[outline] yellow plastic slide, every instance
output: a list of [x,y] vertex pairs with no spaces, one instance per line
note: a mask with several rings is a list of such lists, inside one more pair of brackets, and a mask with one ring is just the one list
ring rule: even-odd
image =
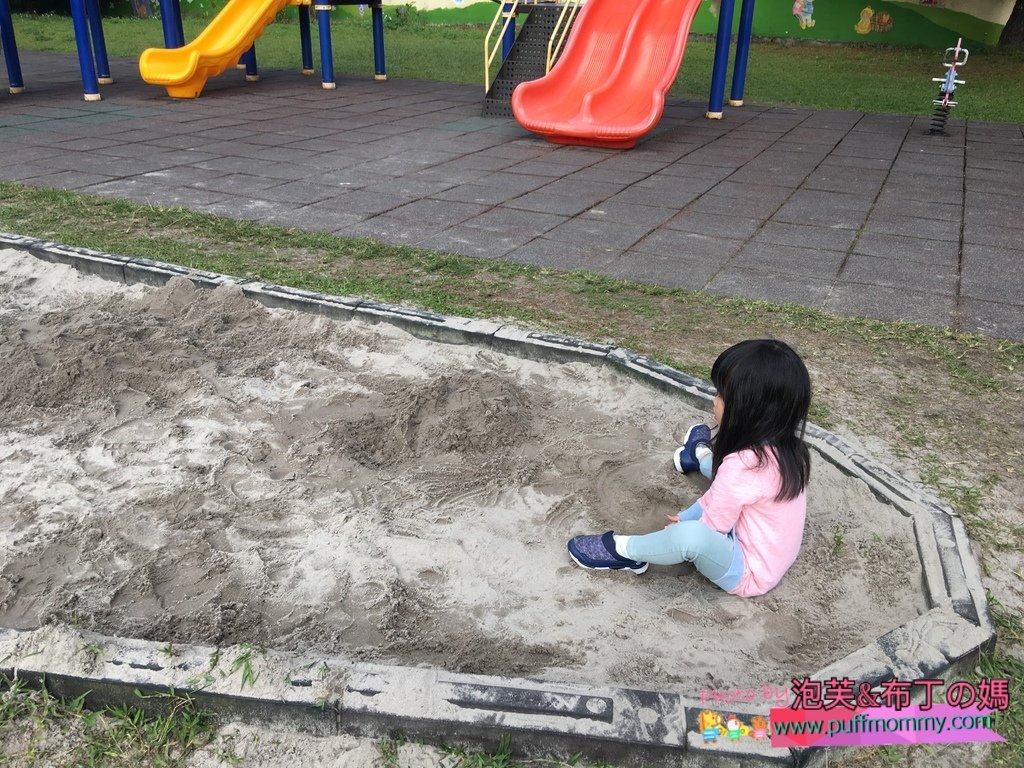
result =
[[229,0],[199,36],[190,43],[180,48],[170,49],[150,48],[142,53],[139,63],[141,76],[148,83],[165,87],[169,96],[176,98],[195,98],[199,96],[208,78],[215,76],[237,63],[240,56],[248,50],[281,10],[295,0]]

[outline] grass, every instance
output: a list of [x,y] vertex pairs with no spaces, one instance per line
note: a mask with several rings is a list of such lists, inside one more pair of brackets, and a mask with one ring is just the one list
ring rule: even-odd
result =
[[[447,745],[440,748],[444,754],[437,763],[438,768],[571,768],[580,764],[580,754],[575,755],[566,760],[547,758],[516,759],[512,755],[511,737],[506,734],[501,737],[497,746],[491,751],[470,750],[458,745]],[[402,768],[400,748],[407,743],[402,737],[378,741],[377,747],[382,768]],[[589,763],[590,768],[612,768],[603,762]]]
[[[124,704],[92,709],[87,707],[88,693],[69,701],[52,695],[45,686],[35,687],[20,679],[13,680],[0,675],[0,744],[6,745],[0,764],[10,768],[39,765],[72,765],[81,768],[183,768],[197,750],[207,747],[220,764],[236,766],[246,764],[233,750],[233,736],[215,743],[217,723],[212,713],[199,709],[190,696],[173,692],[148,694],[134,690],[139,705]],[[520,761],[511,759],[511,740],[505,735],[493,751],[468,750],[461,746],[442,747],[441,768],[522,768],[541,765],[557,768],[575,766],[579,757],[566,761],[539,759]],[[399,752],[404,739],[382,739],[376,745],[382,767],[401,768]]]
[[0,737],[6,745],[16,741],[24,762],[16,762],[15,752],[5,750],[3,765],[73,765],[80,768],[152,766],[156,768],[173,768],[184,765],[186,760],[194,751],[210,742],[217,724],[210,714],[199,709],[190,697],[173,693],[144,695],[136,689],[135,696],[146,706],[120,705],[90,710],[86,706],[87,693],[69,701],[52,696],[45,687],[35,688],[22,681],[0,677]]
[[[51,695],[45,687],[35,688],[19,680],[0,679],[0,739],[13,729],[19,729],[26,744],[19,745],[25,762],[8,762],[8,755],[0,756],[0,766],[73,765],[77,768],[181,768],[197,750],[208,746],[221,765],[244,765],[245,761],[234,753],[230,737],[222,743],[214,743],[216,722],[210,713],[198,709],[190,697],[173,693],[145,695],[136,690],[135,696],[150,706],[117,705],[89,711],[85,704],[86,694],[69,702]],[[570,768],[579,762],[578,755],[566,761],[551,759],[516,760],[511,756],[511,738],[505,734],[493,750],[472,750],[456,745],[442,747],[438,768],[525,768],[529,766],[546,766],[550,768]],[[377,741],[378,764],[385,768],[401,768],[400,750],[407,741],[400,737]],[[51,735],[59,729],[63,737],[58,740]],[[154,704],[162,710],[160,714],[150,712]],[[591,768],[601,768],[604,763],[595,763]]]
[[842,550],[844,543],[844,529],[841,525],[837,524],[834,529],[833,534],[833,547],[832,549],[833,555],[838,555]]
[[[844,337],[881,349],[892,347],[917,350],[942,364],[954,387],[963,394],[1000,393],[1007,385],[1007,374],[1017,371],[1024,356],[1024,344],[990,339],[945,328],[835,316],[810,308],[737,298],[726,298],[631,282],[582,271],[566,272],[283,228],[178,209],[166,209],[119,200],[92,198],[76,193],[0,182],[0,227],[16,232],[119,254],[167,261],[197,268],[335,294],[367,296],[389,302],[414,305],[437,312],[513,319],[592,338],[608,338],[616,332],[604,319],[621,315],[644,319],[647,329],[690,327],[708,316],[718,323],[800,330],[840,341]],[[573,318],[541,302],[522,301],[524,291],[530,296],[560,291],[588,310],[586,320]],[[651,345],[646,335],[618,342],[706,378],[706,360],[697,365],[674,359]],[[816,414],[829,419],[827,406],[814,404]],[[922,446],[920,434],[913,441]]]
[[[745,92],[745,101],[876,113],[929,114],[936,87],[930,78],[942,75],[941,50],[784,43],[757,41],[752,45]],[[482,84],[484,26],[429,25],[412,15],[404,23],[394,19],[384,34],[388,77]],[[1024,77],[1024,51],[974,50],[962,73],[967,84],[959,88],[953,118],[1024,122],[1024,100],[1006,96],[1017,92]],[[368,20],[338,16],[332,25],[335,73],[369,77],[373,74],[372,40]],[[20,50],[75,52],[72,26],[68,17],[15,15],[15,27]],[[146,47],[163,47],[162,27],[158,19],[109,18],[103,22],[109,55],[136,59]],[[707,97],[714,50],[714,40],[695,38],[687,42],[686,56],[670,93],[675,97],[704,101]],[[299,68],[298,24],[287,20],[267,26],[257,45],[259,66],[273,68]],[[194,39],[204,27],[204,21],[187,17],[184,22],[186,40]],[[26,79],[31,86],[31,72],[26,72]]]
[[[1024,661],[1017,657],[999,651],[982,657],[978,670],[981,676],[992,678],[1002,678],[1010,680],[1010,708],[995,714],[994,730],[1006,739],[1005,743],[996,746],[987,765],[991,768],[1018,768],[1024,764],[1024,702]],[[1012,620],[1016,627],[1018,641],[1020,637],[1020,618],[1016,617]]]
[[254,654],[257,655],[261,654],[261,650],[247,643],[243,643],[239,648],[240,652],[233,660],[228,674],[240,673],[240,690],[248,686],[253,688],[259,677],[259,673],[253,671],[253,662]]

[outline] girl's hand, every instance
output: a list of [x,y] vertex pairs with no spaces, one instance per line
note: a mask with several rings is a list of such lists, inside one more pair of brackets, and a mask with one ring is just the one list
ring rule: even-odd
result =
[[680,522],[679,516],[677,513],[672,515],[665,515],[668,522],[665,527],[668,527],[673,524]]

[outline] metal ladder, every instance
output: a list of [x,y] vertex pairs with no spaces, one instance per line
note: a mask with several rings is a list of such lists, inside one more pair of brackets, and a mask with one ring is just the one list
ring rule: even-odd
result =
[[[528,8],[528,15],[495,78],[487,90],[482,109],[482,116],[511,117],[511,95],[516,86],[523,82],[543,77],[558,58],[579,9],[579,3],[574,0],[564,3],[517,4],[512,12],[512,20],[517,9]],[[508,17],[503,6],[492,25],[492,32],[499,18]],[[489,58],[485,42],[485,67],[489,66]]]

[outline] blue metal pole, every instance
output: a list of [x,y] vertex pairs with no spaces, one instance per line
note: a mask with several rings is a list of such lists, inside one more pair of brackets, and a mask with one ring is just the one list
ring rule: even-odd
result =
[[178,48],[184,46],[184,37],[179,0],[161,0],[159,4],[159,10],[163,31],[165,48]]
[[244,65],[246,73],[246,80],[252,82],[259,81],[259,76],[257,66],[256,51],[255,42],[246,52],[241,55],[240,62]]
[[300,38],[300,42],[302,61],[302,74],[307,75],[313,74],[313,65],[311,39],[311,33],[309,5],[298,5],[298,11]]
[[754,13],[755,0],[743,0],[741,10],[736,52],[730,96],[729,105],[738,107],[743,105],[744,89],[749,53]]
[[159,4],[158,9],[162,27],[164,39],[164,48],[169,48],[181,47],[175,44],[174,35],[174,23],[172,17],[171,7],[173,0],[162,0]]
[[502,37],[502,62],[506,59],[510,52],[515,40],[516,27],[511,4],[505,3],[502,8],[503,27],[510,15],[514,18],[505,31]]
[[723,112],[725,83],[732,29],[734,5],[734,0],[721,0],[720,6],[713,67],[709,105],[706,117],[710,119],[721,119]]
[[94,59],[96,65],[99,84],[110,84],[114,82],[110,70],[98,0],[86,0],[86,10],[91,32],[92,45],[95,54]]
[[317,18],[319,33],[322,79],[322,87],[327,90],[336,88],[334,72],[330,24],[330,11],[334,10],[334,5],[316,5]]
[[174,13],[173,18],[175,29],[175,38],[177,42],[176,47],[183,47],[185,44],[185,38],[183,28],[183,22],[179,0],[172,0],[172,2]]
[[0,0],[0,46],[3,50],[9,79],[9,92],[13,94],[22,93],[24,89],[24,83],[20,66],[20,60],[18,55],[11,13],[9,7],[8,0]]
[[98,101],[102,98],[100,93],[89,35],[89,29],[85,4],[85,0],[71,0],[72,17],[76,39],[76,44],[83,83],[85,101]]
[[374,62],[375,73],[374,79],[380,81],[386,80],[384,38],[383,15],[381,4],[379,0],[371,5],[372,30],[373,40]]

